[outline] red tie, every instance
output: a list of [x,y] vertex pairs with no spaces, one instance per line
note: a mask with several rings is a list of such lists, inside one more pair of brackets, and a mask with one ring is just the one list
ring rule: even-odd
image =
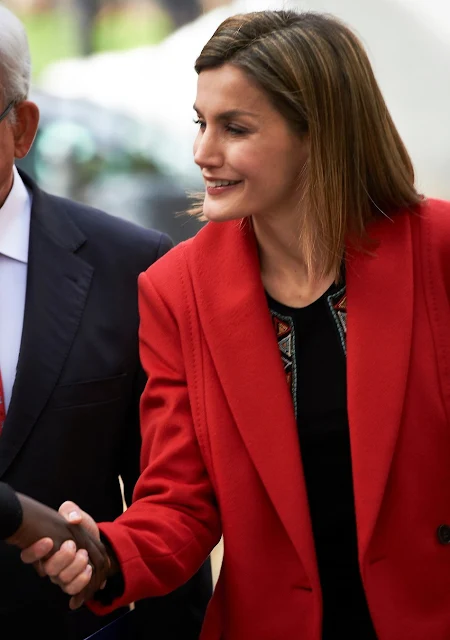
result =
[[6,413],[4,397],[2,380],[1,373],[0,371],[0,435],[3,428],[3,425],[6,417]]

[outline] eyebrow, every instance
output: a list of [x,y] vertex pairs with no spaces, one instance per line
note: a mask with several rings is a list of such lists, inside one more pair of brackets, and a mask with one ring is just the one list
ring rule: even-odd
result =
[[[223,120],[227,120],[235,118],[235,117],[244,116],[256,117],[257,114],[248,111],[237,109],[233,109],[221,113],[217,115],[215,119],[219,120],[219,121]],[[201,115],[201,113],[194,103],[193,108],[197,113],[197,114]]]

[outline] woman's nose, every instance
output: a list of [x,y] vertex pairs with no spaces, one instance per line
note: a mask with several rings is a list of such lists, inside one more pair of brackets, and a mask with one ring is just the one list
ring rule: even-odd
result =
[[204,132],[200,131],[194,144],[194,162],[201,167],[213,166],[216,167],[223,165],[223,153],[219,142],[212,132],[205,130]]

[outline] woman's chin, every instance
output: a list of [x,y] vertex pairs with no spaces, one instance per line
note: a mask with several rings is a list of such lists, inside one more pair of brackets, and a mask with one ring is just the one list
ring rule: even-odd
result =
[[223,222],[238,219],[242,217],[242,213],[237,209],[231,209],[214,206],[204,206],[203,210],[203,214],[205,218],[209,221],[214,222]]

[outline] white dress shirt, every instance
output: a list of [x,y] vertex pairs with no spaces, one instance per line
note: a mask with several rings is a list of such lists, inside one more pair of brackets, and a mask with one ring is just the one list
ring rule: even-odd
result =
[[3,384],[5,407],[7,412],[10,403],[13,386],[16,374],[23,324],[28,264],[28,254],[30,227],[31,196],[14,166],[14,181],[13,186],[4,204],[0,209],[0,368]]

